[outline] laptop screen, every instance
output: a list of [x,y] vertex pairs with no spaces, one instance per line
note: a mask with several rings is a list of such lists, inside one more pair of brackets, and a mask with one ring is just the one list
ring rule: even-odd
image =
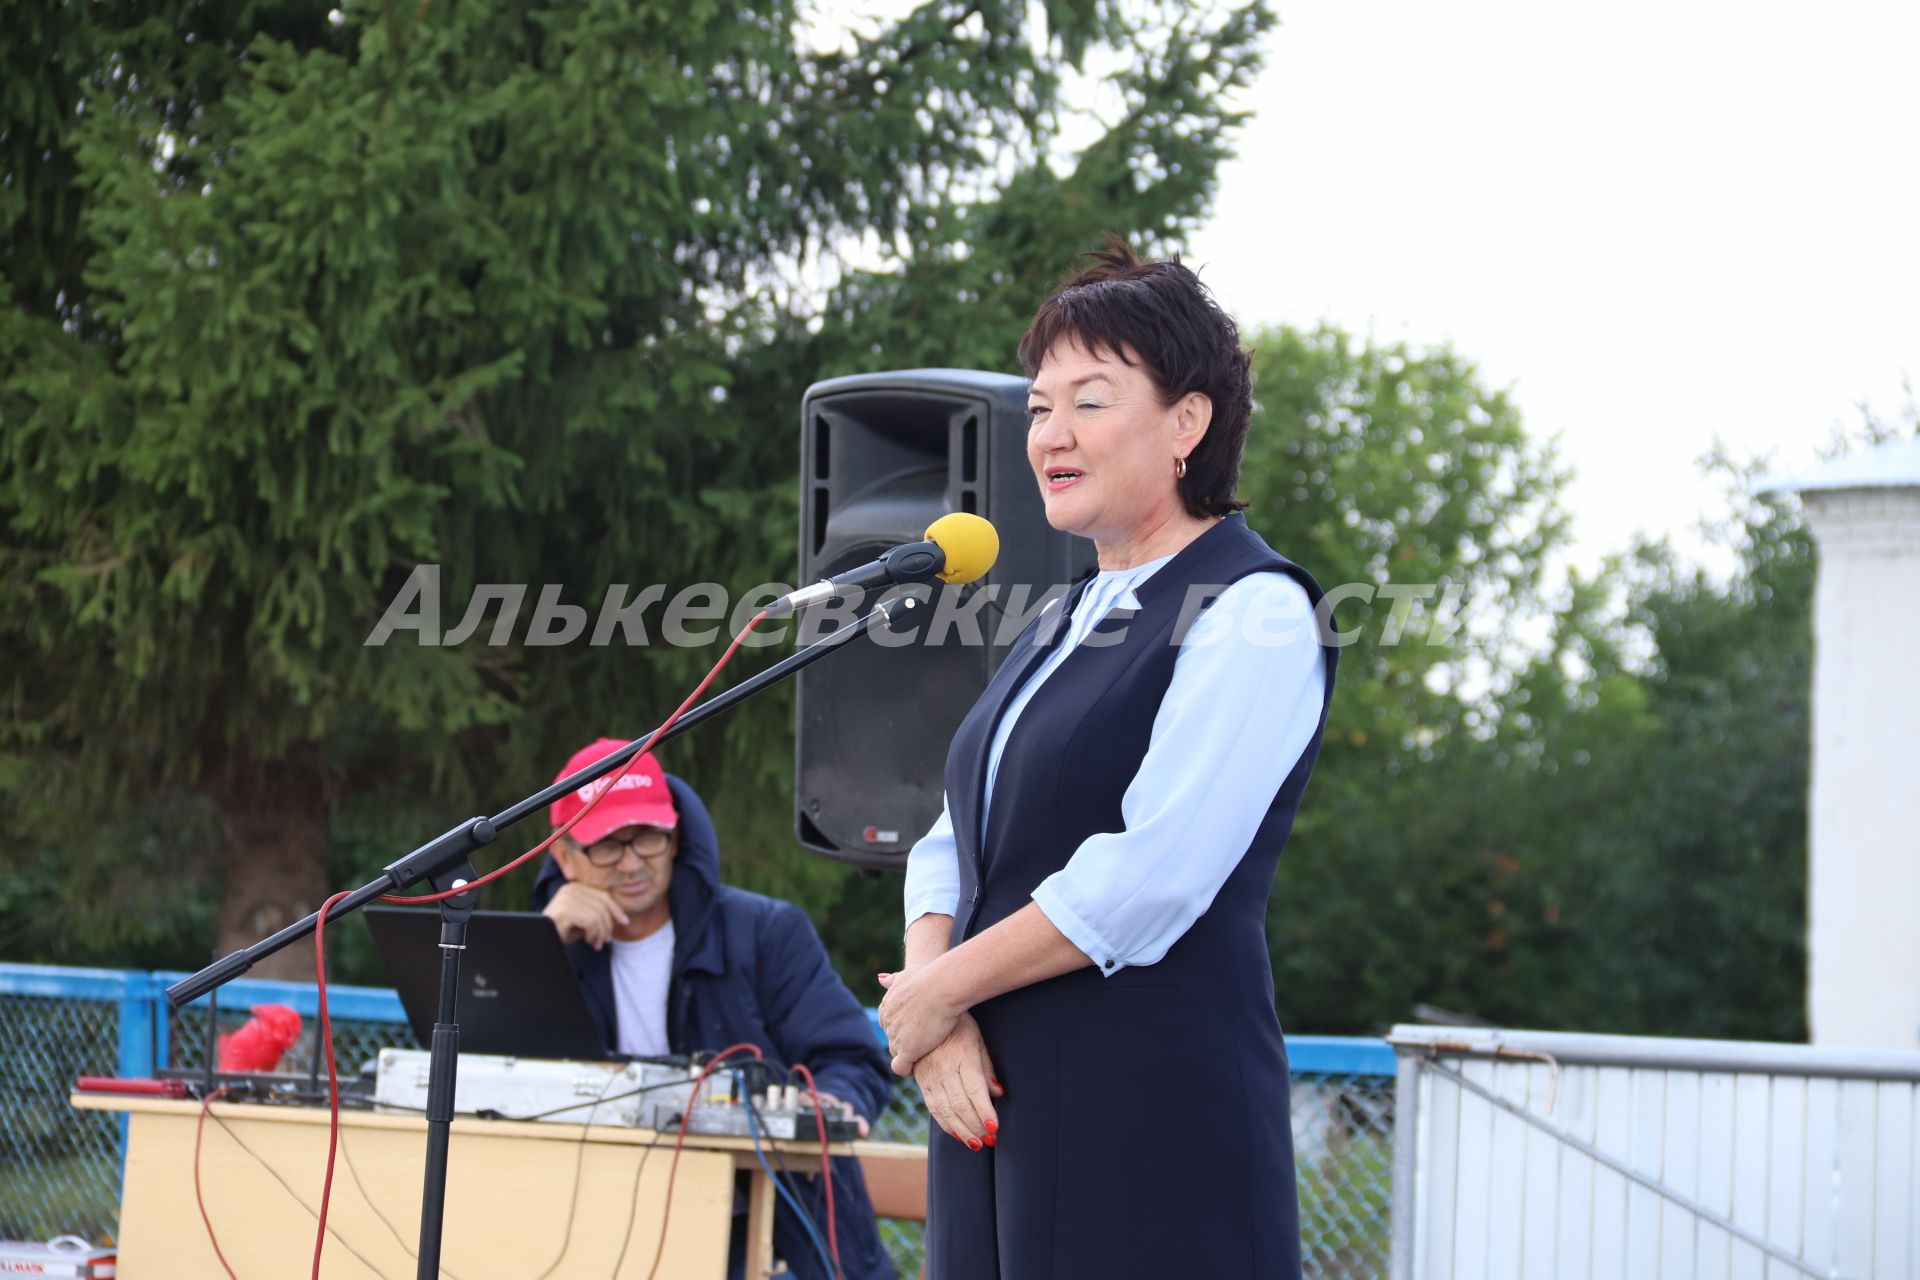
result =
[[[556,1059],[597,1059],[613,1057],[590,1012],[553,922],[538,913],[475,911],[469,920],[460,967],[456,1015],[462,1052]],[[380,955],[421,1047],[429,1047],[438,1004],[441,961],[439,912],[435,909],[369,905],[363,911]]]

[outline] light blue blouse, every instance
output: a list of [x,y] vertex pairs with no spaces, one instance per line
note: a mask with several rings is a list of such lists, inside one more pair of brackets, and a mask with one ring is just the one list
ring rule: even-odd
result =
[[[1158,961],[1208,907],[1247,849],[1279,788],[1298,762],[1317,727],[1324,698],[1325,661],[1306,590],[1286,574],[1256,573],[1231,584],[1199,618],[1187,636],[1153,726],[1147,751],[1122,800],[1123,832],[1092,835],[1032,895],[1048,919],[1105,974]],[[1015,696],[1002,717],[989,752],[983,834],[1000,758],[1014,724],[1036,690],[1114,607],[1140,608],[1133,591],[1172,556],[1124,570],[1102,571],[1092,580],[1060,643]],[[953,915],[959,904],[958,850],[948,806],[908,855],[904,895],[907,924],[928,913]]]

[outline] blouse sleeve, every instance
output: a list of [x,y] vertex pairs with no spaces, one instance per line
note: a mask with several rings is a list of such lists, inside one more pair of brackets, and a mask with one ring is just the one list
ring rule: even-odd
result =
[[1039,884],[1032,897],[1050,921],[1106,975],[1159,960],[1209,906],[1244,854],[1283,782],[1296,765],[1318,725],[1324,697],[1325,661],[1306,590],[1286,574],[1260,573],[1235,581],[1200,617],[1179,654],[1142,763],[1122,799],[1123,831],[1093,835],[1081,844],[1063,868]]
[[909,927],[921,916],[928,913],[950,915],[957,912],[960,889],[957,845],[949,809],[944,796],[942,809],[932,828],[909,851],[906,866],[904,893],[905,923]]

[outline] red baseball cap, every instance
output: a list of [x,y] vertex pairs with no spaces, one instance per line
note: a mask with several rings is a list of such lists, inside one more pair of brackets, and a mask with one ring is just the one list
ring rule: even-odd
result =
[[[622,827],[639,823],[670,829],[677,827],[677,811],[662,769],[653,753],[643,754],[630,763],[623,775],[618,769],[560,798],[550,806],[550,825],[558,828],[596,797],[611,789],[567,834],[581,846],[594,844]],[[603,759],[627,745],[624,739],[602,738],[576,752],[555,778],[556,782]]]

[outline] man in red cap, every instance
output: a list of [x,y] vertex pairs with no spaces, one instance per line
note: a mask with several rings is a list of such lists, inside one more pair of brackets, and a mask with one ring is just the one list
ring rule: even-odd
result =
[[[704,803],[684,781],[665,773],[650,753],[616,773],[565,796],[549,809],[556,828],[599,799],[553,846],[534,886],[533,905],[556,923],[590,1008],[610,1046],[633,1057],[712,1052],[738,1042],[754,1042],[775,1071],[805,1063],[822,1093],[852,1112],[863,1128],[887,1105],[893,1087],[889,1064],[863,1008],[834,972],[809,918],[798,906],[720,883],[718,840]],[[833,1180],[840,1259],[845,1280],[888,1280],[896,1274],[879,1238],[871,1204],[857,1161],[834,1161]],[[783,1200],[774,1223],[774,1247],[796,1277],[830,1279],[804,1224]],[[816,1177],[798,1177],[796,1193],[819,1233],[826,1230],[825,1200]],[[564,778],[627,745],[605,737],[578,751],[555,778]]]
[[[551,847],[552,859],[566,880],[544,907],[544,914],[556,923],[565,942],[584,941],[598,950],[611,941],[638,943],[665,937],[667,954],[671,956],[672,922],[666,896],[673,874],[679,817],[660,765],[651,753],[642,756],[626,770],[590,783],[551,805],[551,825],[559,828],[598,796],[598,803]],[[559,776],[564,777],[599,760],[625,744],[615,739],[602,739],[574,754]],[[623,1043],[620,1050],[637,1055],[665,1053],[660,1045],[629,1047]],[[638,1028],[622,1028],[628,1039],[644,1035]],[[664,1042],[664,1021],[658,1038]]]

